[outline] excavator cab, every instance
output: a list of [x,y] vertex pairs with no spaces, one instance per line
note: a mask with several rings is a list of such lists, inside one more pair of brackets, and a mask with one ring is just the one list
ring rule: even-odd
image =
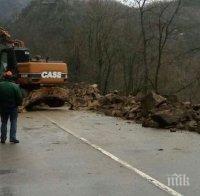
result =
[[1,74],[6,70],[13,70],[15,68],[16,62],[14,57],[14,53],[13,49],[3,49],[0,53],[0,66]]
[[9,70],[13,72],[15,74],[17,74],[17,67],[18,63],[23,63],[31,61],[29,60],[31,59],[29,50],[25,48],[4,48],[6,49],[2,49],[0,53],[0,76],[2,75],[5,70]]

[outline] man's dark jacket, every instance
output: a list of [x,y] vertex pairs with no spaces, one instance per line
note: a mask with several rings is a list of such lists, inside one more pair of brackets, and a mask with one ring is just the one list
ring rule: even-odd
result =
[[5,81],[0,81],[0,112],[2,112],[10,108],[16,107],[21,105],[23,100],[21,91],[18,85],[8,80],[3,80]]

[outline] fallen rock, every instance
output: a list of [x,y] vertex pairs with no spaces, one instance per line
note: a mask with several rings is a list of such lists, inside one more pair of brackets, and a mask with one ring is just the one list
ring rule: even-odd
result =
[[172,128],[171,127],[170,132],[177,132],[177,129],[176,128]]
[[106,95],[105,94],[104,100],[104,104],[114,104],[123,103],[124,101],[123,97],[120,96],[116,94],[111,93]]
[[159,128],[159,124],[155,121],[154,121],[151,119],[144,119],[142,123],[142,126],[145,127],[158,128]]
[[113,110],[111,114],[113,115],[111,116],[118,117],[123,117],[124,115],[122,111],[120,110]]
[[154,119],[152,120],[158,123],[159,127],[163,128],[168,127],[175,125],[177,125],[180,119],[182,114],[177,114],[168,110],[164,110],[166,111],[161,111],[156,113],[150,116],[152,117],[150,118]]
[[141,104],[142,110],[144,114],[145,115],[149,113],[147,112],[149,112],[156,107],[158,107],[163,104],[166,103],[167,99],[153,92],[148,93],[141,101]]
[[106,115],[118,117],[129,120],[133,120],[138,123],[142,123],[143,127],[166,128],[171,128],[171,131],[178,130],[178,129],[185,130],[195,131],[200,133],[200,104],[196,105],[193,105],[189,102],[179,102],[177,96],[173,95],[168,96],[164,97],[153,92],[148,93],[145,97],[143,93],[139,93],[135,96],[121,96],[118,91],[111,92],[106,95],[101,95],[97,85],[89,85],[82,83],[78,83],[74,84],[70,84],[66,87],[68,90],[68,101],[72,104],[74,109],[78,109],[81,108],[103,112]]
[[88,104],[88,109],[91,110],[98,110],[101,106],[101,105],[98,100],[93,100],[95,101],[89,101]]
[[200,124],[198,123],[194,120],[190,121],[189,121],[186,126],[187,129],[192,132],[196,132],[200,133]]

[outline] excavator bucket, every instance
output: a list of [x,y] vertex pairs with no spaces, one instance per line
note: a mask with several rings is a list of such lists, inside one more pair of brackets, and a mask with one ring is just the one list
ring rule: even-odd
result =
[[66,89],[58,87],[44,87],[37,90],[31,91],[28,95],[24,100],[23,106],[26,110],[30,110],[35,106],[43,104],[47,105],[50,107],[60,107],[64,105],[67,102],[72,106],[69,101],[68,99],[69,95],[69,91]]
[[0,27],[0,44],[3,44],[4,45],[8,43],[10,39],[11,36],[10,35],[7,31]]
[[0,44],[5,45],[10,45],[18,47],[25,47],[25,45],[23,41],[19,40],[15,39],[17,40],[13,40],[12,41],[11,36],[8,31],[7,31],[4,29],[0,27]]

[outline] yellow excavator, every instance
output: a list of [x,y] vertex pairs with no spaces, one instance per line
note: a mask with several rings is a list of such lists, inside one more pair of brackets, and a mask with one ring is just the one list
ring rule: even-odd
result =
[[15,82],[18,83],[23,90],[25,96],[24,103],[24,107],[30,109],[34,106],[43,103],[51,107],[60,107],[64,105],[67,100],[68,92],[64,87],[68,76],[68,67],[66,63],[60,62],[50,61],[47,59],[41,59],[40,57],[32,58],[29,49],[26,48],[24,42],[19,40],[13,40],[9,32],[4,29],[0,27],[0,45],[4,46],[0,53],[0,79],[1,79],[5,71],[10,71],[14,74]]

